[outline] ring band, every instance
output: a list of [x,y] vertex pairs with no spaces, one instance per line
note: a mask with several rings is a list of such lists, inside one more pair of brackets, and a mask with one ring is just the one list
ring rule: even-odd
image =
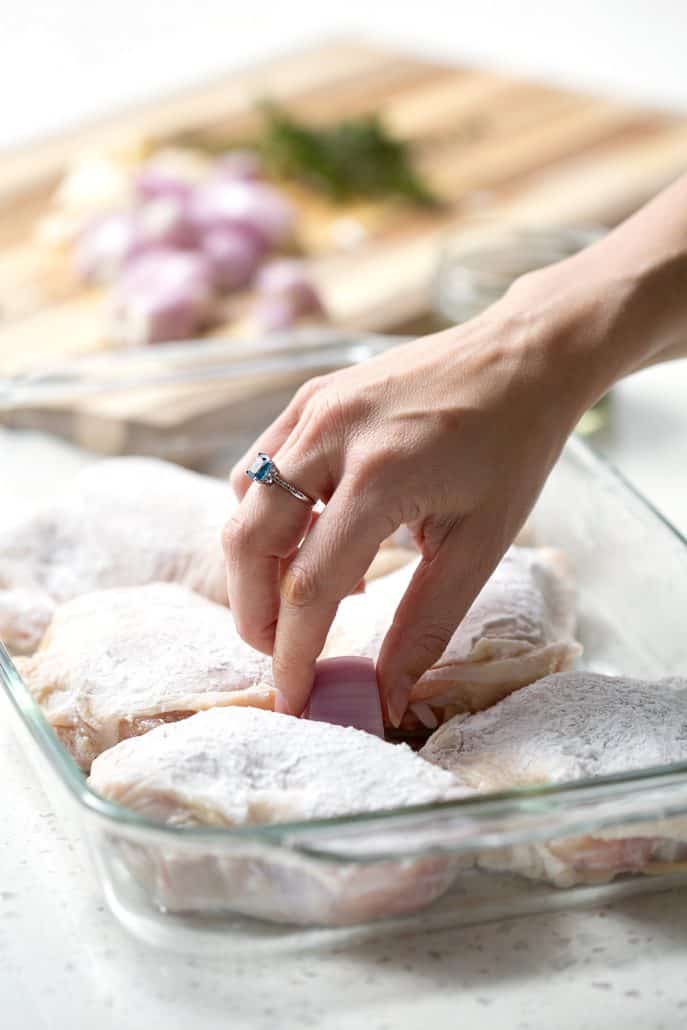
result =
[[274,461],[264,452],[259,452],[249,469],[246,470],[246,475],[254,482],[269,486],[276,484],[286,491],[295,498],[311,506],[315,505],[316,501],[306,493],[282,477]]

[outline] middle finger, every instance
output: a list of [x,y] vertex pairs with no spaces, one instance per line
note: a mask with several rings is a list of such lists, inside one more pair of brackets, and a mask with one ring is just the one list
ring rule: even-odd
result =
[[[258,650],[271,655],[280,604],[280,570],[282,562],[291,557],[307,532],[312,516],[312,506],[295,498],[277,484],[268,486],[253,482],[224,530],[223,540],[227,569],[227,586],[230,606],[241,638]],[[275,460],[281,476],[316,500],[326,498],[330,488],[328,468],[322,456],[318,455],[307,459]]]

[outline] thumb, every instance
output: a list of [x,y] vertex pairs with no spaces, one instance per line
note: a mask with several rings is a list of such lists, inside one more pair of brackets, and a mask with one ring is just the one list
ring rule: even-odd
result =
[[454,525],[432,557],[421,561],[396,611],[393,622],[383,642],[377,667],[380,689],[391,723],[397,727],[403,718],[412,688],[422,675],[441,657],[458,626],[500,559],[505,549],[500,544],[500,534],[489,534],[482,513],[474,512]]

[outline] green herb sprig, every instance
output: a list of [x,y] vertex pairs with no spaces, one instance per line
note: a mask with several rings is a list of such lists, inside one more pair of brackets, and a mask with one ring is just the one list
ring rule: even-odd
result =
[[260,148],[268,168],[276,175],[303,181],[338,202],[364,198],[397,198],[422,206],[436,206],[438,200],[413,168],[407,144],[391,136],[378,117],[372,115],[342,121],[332,126],[315,128],[297,120],[273,103],[265,101],[261,106],[265,122]]

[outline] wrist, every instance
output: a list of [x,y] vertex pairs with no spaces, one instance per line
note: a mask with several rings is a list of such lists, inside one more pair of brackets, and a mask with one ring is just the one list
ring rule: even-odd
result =
[[644,364],[648,345],[645,319],[636,319],[636,308],[648,289],[645,275],[637,272],[628,274],[592,248],[564,261],[529,274],[515,282],[502,301],[505,310],[523,320],[525,345],[534,349],[557,396],[569,398],[571,417],[576,420],[605,394],[616,381]]

